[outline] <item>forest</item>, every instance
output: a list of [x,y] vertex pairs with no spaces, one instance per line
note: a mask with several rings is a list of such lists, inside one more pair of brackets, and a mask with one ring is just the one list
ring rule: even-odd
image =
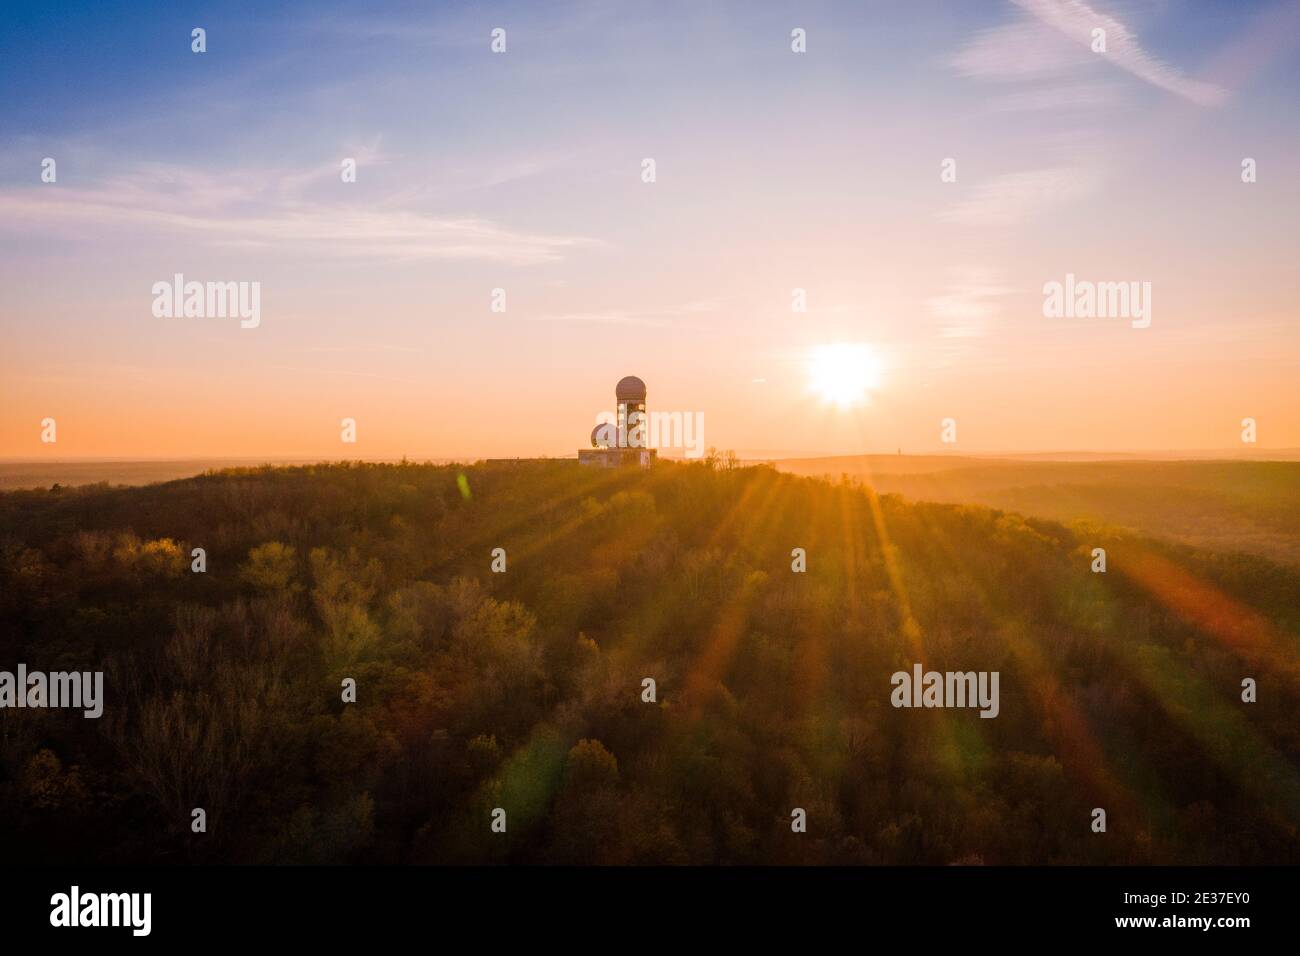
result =
[[[0,858],[9,863],[544,864],[1250,864],[1300,862],[1300,570],[1257,553],[1198,547],[1093,522],[1069,525],[978,505],[911,501],[849,480],[806,478],[711,455],[706,461],[604,471],[560,459],[467,465],[349,463],[228,469],[141,487],[57,487],[0,493],[0,669],[104,672],[101,718],[70,709],[0,709]],[[995,720],[968,709],[900,709],[890,705],[891,675],[919,664],[936,671],[998,671],[1001,703]]]

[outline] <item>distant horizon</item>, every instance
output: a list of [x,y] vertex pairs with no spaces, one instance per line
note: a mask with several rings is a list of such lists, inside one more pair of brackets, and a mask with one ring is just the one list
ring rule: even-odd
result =
[[[1163,460],[1185,456],[1181,460],[1254,460],[1285,461],[1300,460],[1300,447],[1285,448],[1219,449],[1140,449],[1017,451],[946,450],[910,452],[906,450],[851,452],[757,450],[717,448],[719,454],[733,453],[740,459],[749,462],[794,459],[813,460],[827,458],[934,458],[1079,460],[1080,456],[1098,460]],[[312,463],[357,462],[373,463],[414,462],[452,463],[500,460],[576,460],[576,450],[567,454],[505,455],[432,455],[415,453],[389,456],[323,455],[264,456],[252,455],[61,456],[0,456],[0,465],[98,463],[247,462],[281,465]],[[662,454],[662,459],[676,462],[697,460],[674,454]]]

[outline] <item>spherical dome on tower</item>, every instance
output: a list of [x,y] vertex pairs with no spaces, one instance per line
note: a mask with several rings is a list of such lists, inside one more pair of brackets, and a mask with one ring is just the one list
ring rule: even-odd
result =
[[646,386],[641,379],[635,376],[626,376],[617,383],[616,390],[616,401],[645,401],[647,393]]
[[591,441],[592,447],[603,448],[613,447],[616,444],[617,426],[611,423],[603,423],[595,426],[592,431],[591,436]]

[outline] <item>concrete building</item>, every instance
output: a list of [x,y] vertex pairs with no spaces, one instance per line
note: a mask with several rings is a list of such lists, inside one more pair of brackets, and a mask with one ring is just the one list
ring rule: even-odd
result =
[[657,451],[648,447],[648,422],[646,416],[646,387],[644,382],[636,376],[626,376],[618,382],[616,388],[616,422],[596,426],[590,435],[591,447],[578,450],[579,465],[609,468],[627,466],[649,468],[657,456]]

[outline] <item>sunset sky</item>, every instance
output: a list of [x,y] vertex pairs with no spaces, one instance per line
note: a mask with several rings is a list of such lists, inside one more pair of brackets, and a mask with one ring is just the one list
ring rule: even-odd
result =
[[[1300,447],[1300,48],[1300,3],[1036,0],[959,3],[592,3],[223,4],[191,11],[170,3],[82,3],[8,10],[0,41],[0,457],[441,457],[575,454],[626,373],[647,381],[650,409],[704,413],[706,443],[748,454],[1240,449],[1240,419],[1256,418],[1260,449]],[[155,318],[151,286],[178,273],[191,280],[261,282],[261,326],[243,330],[237,318]],[[1136,330],[1126,318],[1044,318],[1043,285],[1070,274],[1089,281],[1152,283],[1152,325]],[[865,402],[836,404],[810,378],[810,356],[837,343],[869,357],[874,370]],[[1108,53],[1088,49],[1093,25],[1108,29]],[[940,444],[940,420],[957,419],[958,444]],[[341,418],[357,419],[357,444],[340,442]],[[42,444],[40,421],[57,419],[58,444]],[[207,53],[191,53],[191,28],[207,29]],[[489,51],[492,28],[507,30],[507,53]],[[340,182],[344,157],[358,160],[357,183]],[[42,158],[57,160],[57,183],[41,183]],[[807,30],[807,53],[791,53],[793,28]],[[791,312],[792,289],[806,289],[807,313]],[[1257,160],[1258,182],[1242,183],[1244,157]],[[496,287],[508,292],[505,314],[488,309]],[[941,182],[941,162],[956,159],[957,182]],[[645,157],[657,161],[657,182],[641,182]]]

